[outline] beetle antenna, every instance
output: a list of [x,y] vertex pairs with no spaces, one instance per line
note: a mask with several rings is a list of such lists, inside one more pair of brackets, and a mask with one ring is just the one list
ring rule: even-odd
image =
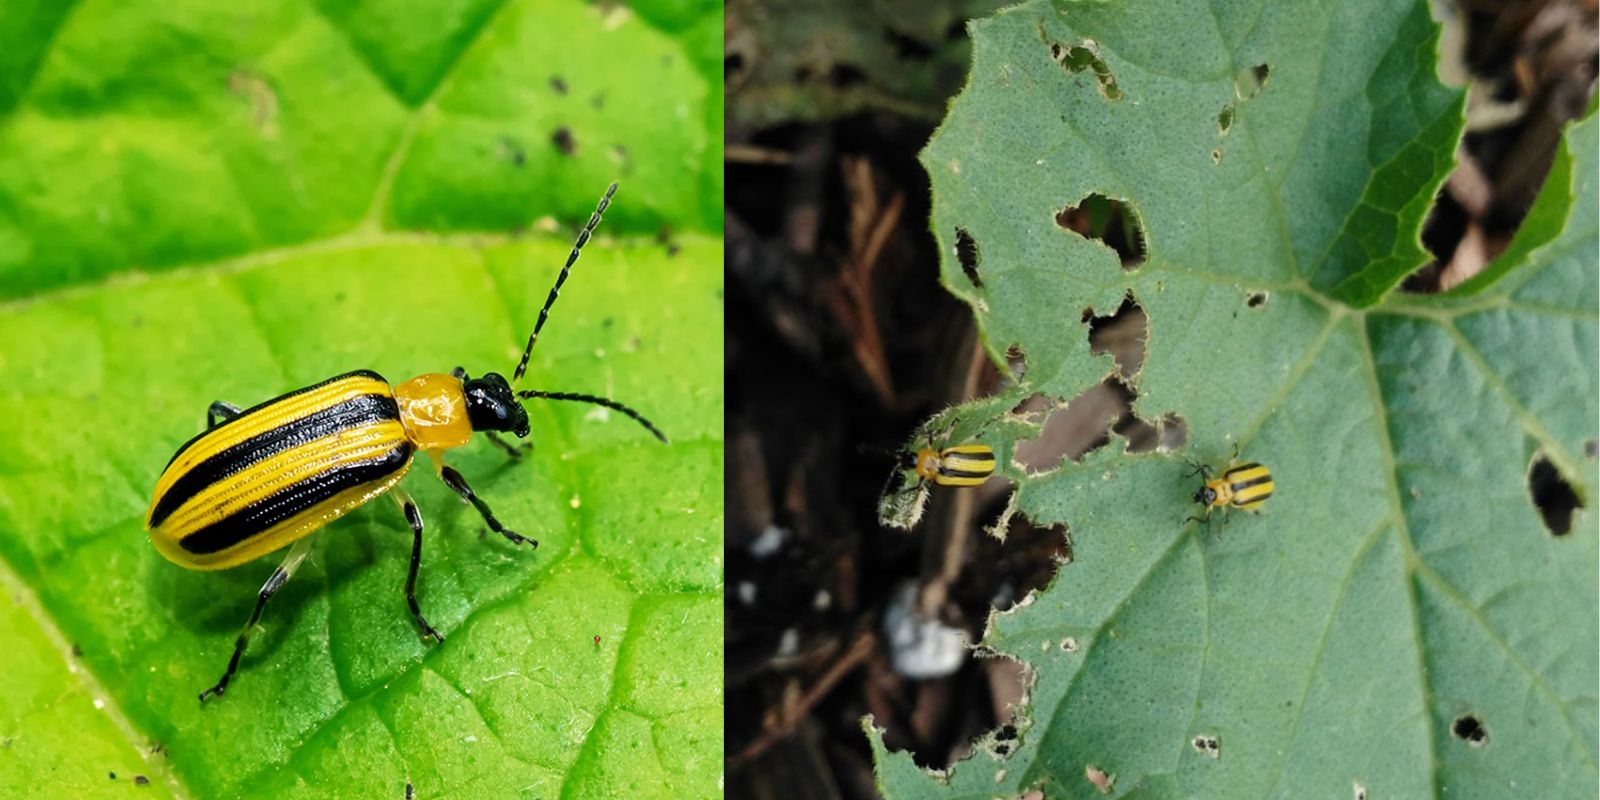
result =
[[585,402],[598,405],[618,411],[637,421],[663,443],[669,443],[668,437],[646,418],[636,411],[616,401],[604,397],[586,394],[559,392],[548,392],[536,390],[518,390],[516,393],[519,398],[561,400]]
[[580,252],[601,220],[603,214],[617,189],[617,184],[612,182],[579,235],[540,312],[515,371],[511,383],[517,382],[525,373],[538,335],[547,320],[549,310],[557,299],[560,289],[567,279],[571,269],[579,257]]

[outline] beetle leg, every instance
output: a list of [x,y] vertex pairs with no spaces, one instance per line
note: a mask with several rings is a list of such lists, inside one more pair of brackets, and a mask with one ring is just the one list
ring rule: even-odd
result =
[[463,367],[457,366],[451,370],[450,374],[454,377],[464,382],[468,379],[468,373]]
[[431,626],[422,615],[415,593],[415,588],[420,566],[422,546],[423,523],[419,510],[410,496],[397,487],[389,491],[400,506],[403,513],[414,534],[413,545],[408,571],[405,591],[408,605],[424,637],[430,637],[442,643],[445,638]]
[[242,413],[242,408],[221,400],[213,402],[208,408],[207,417],[207,429],[215,427],[221,422],[226,422]]
[[443,463],[442,459],[435,457],[434,462],[440,478],[466,501],[472,504],[480,514],[490,529],[502,535],[515,544],[530,543],[534,548],[538,548],[538,541],[505,528],[497,519],[484,501],[476,495],[459,472]]
[[532,451],[534,445],[530,442],[520,442],[516,444],[509,443],[502,439],[493,431],[484,431],[487,437],[495,446],[507,453],[511,460],[518,461],[524,454]]
[[223,695],[232,677],[236,672],[253,630],[259,621],[266,604],[289,579],[309,552],[311,537],[304,537],[296,541],[283,561],[271,574],[259,592],[257,601],[246,624],[236,640],[235,647],[224,674],[216,685],[200,693],[199,699],[202,703],[211,695],[219,696]]

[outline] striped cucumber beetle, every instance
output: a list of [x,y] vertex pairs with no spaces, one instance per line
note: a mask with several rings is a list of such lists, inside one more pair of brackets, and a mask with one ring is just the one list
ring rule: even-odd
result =
[[1185,521],[1205,521],[1209,525],[1211,511],[1216,508],[1235,508],[1259,514],[1267,499],[1272,495],[1275,485],[1270,469],[1258,463],[1248,462],[1229,466],[1219,477],[1212,478],[1212,469],[1204,464],[1190,463],[1194,470],[1190,475],[1201,475],[1203,482],[1192,499],[1204,507],[1203,516],[1191,516]]
[[538,545],[537,541],[505,527],[459,472],[444,463],[443,451],[465,444],[479,432],[515,459],[523,450],[496,436],[500,432],[526,439],[531,427],[521,400],[540,399],[589,403],[618,411],[637,422],[665,444],[667,437],[639,412],[606,397],[578,393],[512,389],[526,372],[535,343],[561,288],[618,188],[612,183],[580,233],[541,310],[510,381],[494,371],[473,379],[459,366],[449,373],[428,373],[394,385],[373,371],[352,371],[244,409],[218,400],[208,408],[207,429],[178,448],[158,479],[145,523],[153,545],[169,561],[189,569],[220,571],[287,547],[290,551],[264,584],[219,683],[200,693],[200,700],[225,693],[267,602],[286,583],[309,552],[310,533],[385,492],[395,499],[414,534],[405,590],[408,607],[424,637],[444,639],[422,616],[415,593],[422,548],[423,520],[412,498],[397,486],[420,450],[428,455],[439,478],[480,514],[489,528],[516,544]]
[[972,442],[946,447],[935,447],[933,433],[928,431],[926,444],[914,451],[905,451],[901,462],[892,472],[880,498],[879,507],[880,523],[888,527],[909,529],[919,522],[925,508],[929,484],[958,487],[973,487],[983,484],[996,470],[996,458],[990,445]]

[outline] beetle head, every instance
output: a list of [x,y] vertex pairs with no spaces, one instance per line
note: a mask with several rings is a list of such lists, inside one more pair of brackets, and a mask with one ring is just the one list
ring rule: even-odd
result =
[[492,431],[509,432],[520,438],[526,438],[531,430],[526,410],[516,398],[505,378],[498,373],[490,372],[479,378],[464,380],[463,387],[471,426],[476,431]]

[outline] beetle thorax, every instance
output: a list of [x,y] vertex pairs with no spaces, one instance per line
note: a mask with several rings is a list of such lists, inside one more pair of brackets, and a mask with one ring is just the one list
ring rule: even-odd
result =
[[938,451],[926,448],[918,451],[915,466],[916,473],[923,479],[932,480],[939,474],[941,459]]
[[393,387],[401,422],[409,438],[419,450],[441,450],[463,445],[468,442],[473,431],[469,418],[461,381],[450,374],[431,373],[418,376]]

